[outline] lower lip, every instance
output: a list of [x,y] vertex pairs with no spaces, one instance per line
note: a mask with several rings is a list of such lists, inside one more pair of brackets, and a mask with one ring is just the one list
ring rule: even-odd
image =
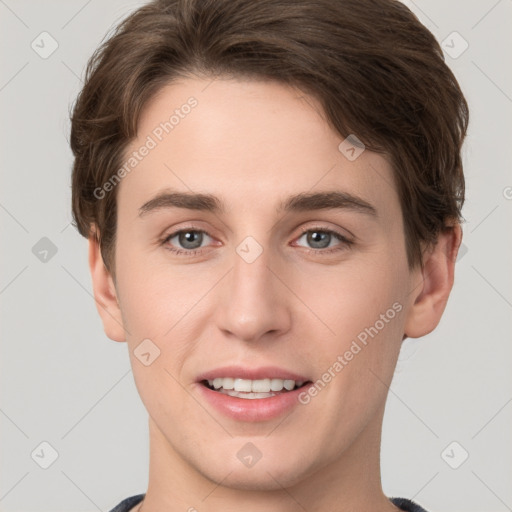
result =
[[225,415],[239,421],[254,422],[270,420],[276,418],[285,413],[290,411],[296,406],[300,404],[298,396],[307,389],[309,385],[305,385],[298,389],[282,393],[271,397],[258,399],[246,399],[230,396],[217,391],[212,390],[201,383],[197,383],[200,392],[208,402],[212,404],[215,408]]

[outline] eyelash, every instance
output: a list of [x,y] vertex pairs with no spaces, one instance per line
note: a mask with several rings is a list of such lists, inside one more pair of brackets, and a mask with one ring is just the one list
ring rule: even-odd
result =
[[[342,243],[334,248],[328,249],[320,249],[304,248],[309,253],[326,255],[345,250],[353,245],[354,242],[343,235],[335,231],[318,226],[319,227],[312,227],[302,228],[300,236],[297,238],[299,239],[305,234],[312,232],[318,232],[332,235]],[[188,227],[174,232],[164,237],[161,243],[166,249],[177,255],[185,255],[185,257],[191,257],[201,252],[205,248],[193,249],[175,249],[168,246],[169,240],[180,234],[189,232],[202,233],[210,236],[206,231],[192,227]]]

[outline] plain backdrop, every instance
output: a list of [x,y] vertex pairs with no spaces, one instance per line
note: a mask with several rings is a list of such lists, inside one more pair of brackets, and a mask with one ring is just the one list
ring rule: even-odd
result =
[[[120,0],[74,0],[70,1],[0,0],[0,33],[2,52],[0,83],[1,130],[0,135],[0,212],[2,251],[0,282],[1,318],[1,398],[0,409],[1,449],[0,511],[5,512],[106,512],[126,497],[146,491],[148,475],[148,418],[134,385],[126,344],[110,341],[104,333],[93,299],[87,260],[87,245],[70,223],[70,176],[72,157],[69,147],[69,110],[79,90],[86,61],[110,29],[143,2]],[[512,510],[512,423],[511,320],[512,305],[511,240],[512,187],[511,162],[512,66],[511,0],[417,0],[406,2],[443,45],[447,63],[453,69],[470,104],[471,123],[463,154],[467,185],[463,249],[456,268],[455,286],[443,319],[435,332],[421,339],[405,342],[390,391],[383,428],[382,477],[386,495],[412,498],[431,512],[503,512]]]

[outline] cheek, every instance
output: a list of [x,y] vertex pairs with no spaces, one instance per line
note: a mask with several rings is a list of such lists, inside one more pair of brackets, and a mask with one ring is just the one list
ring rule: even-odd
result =
[[154,338],[159,339],[173,327],[197,302],[202,292],[203,286],[199,286],[192,272],[184,266],[159,263],[155,265],[154,260],[141,249],[138,253],[134,249],[130,254],[119,251],[120,255],[117,261],[118,290],[124,319],[131,336]]
[[[398,317],[395,313],[399,306],[392,307],[396,303],[402,304],[404,299],[406,283],[399,268],[393,262],[373,261],[350,262],[346,265],[340,265],[311,275],[308,279],[296,282],[297,295],[305,298],[304,303],[322,322],[327,329],[321,331],[331,339],[347,340],[357,336],[359,332],[379,321],[380,317],[390,310],[385,320],[389,317],[393,320]],[[386,326],[392,323],[387,321]]]
[[[336,420],[329,426],[330,419],[326,417],[325,421],[333,440],[355,432],[374,415],[385,399],[393,374],[402,339],[405,307],[403,303],[405,283],[401,283],[398,266],[394,271],[392,264],[364,265],[364,272],[354,268],[349,271],[341,270],[332,274],[329,279],[320,280],[323,292],[311,292],[308,305],[317,312],[322,320],[332,332],[322,329],[326,334],[318,337],[314,347],[308,345],[303,347],[309,361],[313,362],[317,378],[315,382],[316,394],[304,397],[304,401],[311,400],[312,409],[331,409]],[[338,432],[337,427],[340,421],[344,421],[346,429]]]
[[317,327],[317,341],[314,345],[306,344],[303,348],[322,380],[329,380],[330,373],[334,385],[329,387],[335,394],[331,398],[341,404],[350,395],[358,404],[361,397],[380,397],[380,389],[385,390],[379,378],[386,382],[391,380],[402,340],[405,318],[406,281],[403,276],[404,266],[382,256],[378,261],[367,261],[360,265],[341,266],[335,271],[331,268],[330,274],[316,277],[303,286],[301,294],[308,297],[307,306],[317,314],[321,322],[314,319],[304,322],[308,333],[314,323]]

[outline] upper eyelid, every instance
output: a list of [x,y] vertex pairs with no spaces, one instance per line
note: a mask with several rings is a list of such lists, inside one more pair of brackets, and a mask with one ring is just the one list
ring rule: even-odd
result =
[[[186,227],[176,230],[164,235],[164,238],[169,238],[181,233],[190,231],[199,232],[206,234],[211,237],[212,235],[205,229],[197,227],[189,226],[191,227]],[[343,236],[343,235],[334,229],[322,226],[313,226],[311,227],[300,228],[300,235],[315,230],[324,232],[328,232],[336,234]]]
[[300,234],[301,236],[306,233],[308,232],[318,230],[316,231],[327,232],[336,235],[342,238],[347,239],[351,237],[354,238],[356,237],[346,230],[343,231],[347,231],[348,235],[345,235],[337,230],[332,228],[320,226],[313,226],[309,227],[301,228],[301,232]]

